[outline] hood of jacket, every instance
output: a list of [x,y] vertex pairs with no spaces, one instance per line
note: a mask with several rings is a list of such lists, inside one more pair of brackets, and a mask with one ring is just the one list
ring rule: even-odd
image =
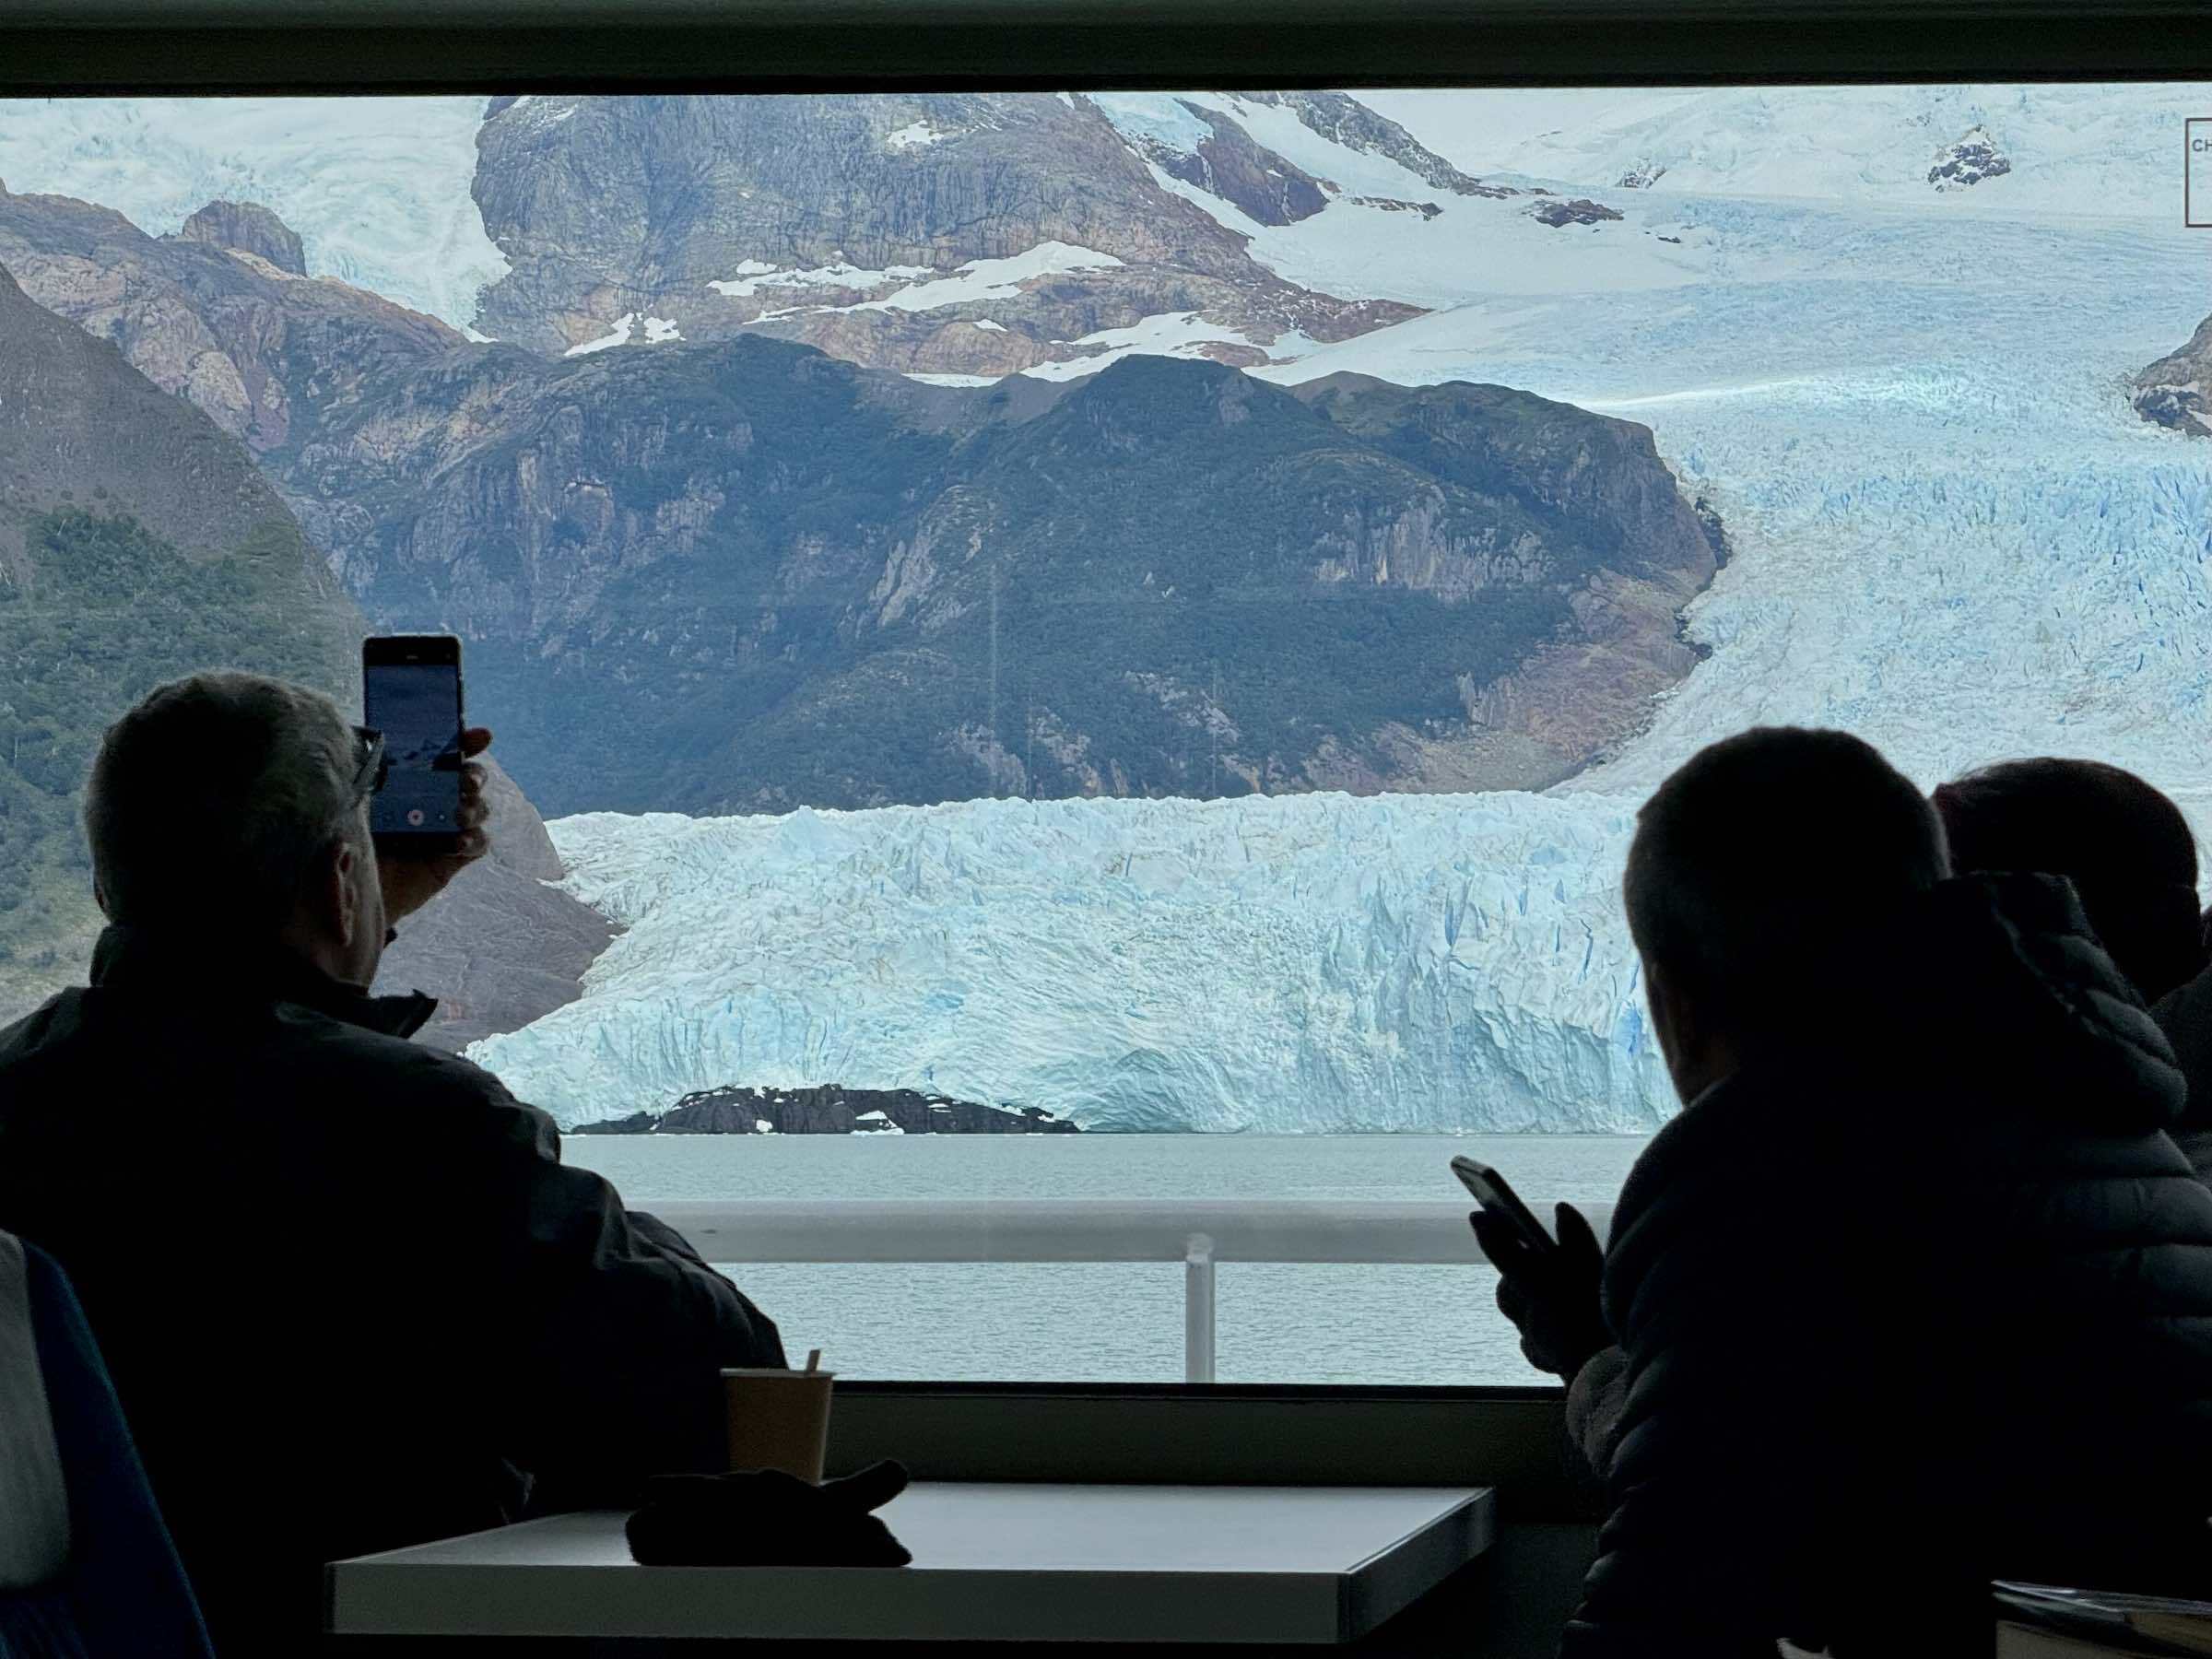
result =
[[2169,1042],[2130,983],[2099,945],[2069,881],[2058,876],[2005,875],[1956,877],[1920,896],[1859,948],[1841,954],[1807,990],[1808,1006],[1789,1039],[1700,1096],[1654,1136],[1624,1186],[1617,1224],[1689,1173],[1760,1159],[1791,1145],[1863,1143],[1881,1128],[1885,1103],[1905,1099],[1945,1113],[1951,1128],[1984,1122],[2029,1134],[2136,1137],[2175,1125],[2189,1094]]

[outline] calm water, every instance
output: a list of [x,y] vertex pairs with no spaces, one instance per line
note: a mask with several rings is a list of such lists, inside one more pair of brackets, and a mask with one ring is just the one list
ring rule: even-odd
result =
[[[1560,1135],[1428,1136],[1158,1136],[1101,1135],[1027,1137],[811,1136],[570,1137],[566,1156],[611,1178],[631,1205],[758,1198],[1297,1198],[1376,1200],[1464,1199],[1447,1160],[1463,1152],[1497,1166],[1529,1200],[1611,1200],[1644,1142],[1641,1138]],[[724,1268],[778,1321],[794,1353],[818,1346],[841,1374],[857,1377],[940,1380],[1173,1381],[1182,1377],[1182,1267],[1173,1264],[731,1265]],[[1222,1382],[1450,1383],[1537,1382],[1493,1303],[1494,1273],[1472,1260],[1466,1267],[1227,1264],[1218,1270],[1218,1374]]]

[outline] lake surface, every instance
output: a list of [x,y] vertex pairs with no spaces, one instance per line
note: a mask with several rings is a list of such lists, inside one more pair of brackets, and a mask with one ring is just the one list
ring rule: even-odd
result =
[[[630,1205],[754,1199],[1218,1198],[1465,1201],[1447,1162],[1457,1152],[1494,1164],[1540,1212],[1547,1200],[1610,1201],[1645,1142],[1630,1136],[1250,1136],[1089,1135],[1045,1136],[785,1136],[568,1137],[567,1159],[607,1175]],[[725,1269],[779,1324],[794,1356],[818,1346],[841,1375],[876,1379],[1166,1382],[1182,1378],[1182,1267],[1174,1264],[725,1264]],[[1516,1383],[1547,1381],[1523,1362],[1512,1329],[1495,1310],[1493,1271],[1472,1258],[1466,1267],[1230,1263],[1218,1269],[1217,1370],[1222,1382]]]

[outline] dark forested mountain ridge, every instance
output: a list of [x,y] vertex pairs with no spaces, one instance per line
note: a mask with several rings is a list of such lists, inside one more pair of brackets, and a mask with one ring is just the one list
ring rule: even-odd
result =
[[[371,613],[395,625],[451,625],[470,640],[472,688],[511,710],[501,752],[544,808],[724,810],[937,801],[994,793],[1206,794],[1268,789],[1538,785],[1569,772],[1635,723],[1644,698],[1688,668],[1676,616],[1713,571],[1714,547],[1641,429],[1496,387],[1406,390],[1344,377],[1292,393],[1219,365],[1135,357],[1078,382],[937,389],[754,336],[555,361],[500,348],[422,371],[379,405],[357,405],[308,444],[265,455]],[[1550,665],[1606,662],[1571,687]]]
[[0,1020],[11,1017],[81,973],[98,919],[76,812],[84,771],[106,723],[155,684],[195,668],[224,665],[258,669],[314,685],[349,701],[361,618],[276,492],[240,446],[198,409],[159,390],[124,359],[123,353],[35,304],[0,271]]
[[[129,363],[118,345],[94,337],[34,302],[0,270],[0,1023],[13,1018],[64,984],[81,982],[100,922],[77,818],[84,773],[106,724],[156,684],[201,668],[236,666],[311,684],[350,708],[359,702],[358,647],[367,622],[248,452],[201,408],[160,390]],[[517,1026],[576,995],[576,981],[609,935],[597,914],[544,884],[561,872],[540,819],[512,784],[494,775],[495,857],[465,875],[436,908],[405,929],[386,978],[400,990],[420,984],[445,999],[429,1036],[452,1045]]]
[[[865,259],[906,299],[800,305],[801,331],[950,326],[1004,343],[1040,305],[1035,340],[1080,345],[1074,330],[1153,316],[1164,300],[1112,285],[1203,279],[1308,333],[1373,324],[1253,263],[1246,236],[1159,182],[1245,196],[1253,214],[1296,217],[1340,186],[1252,146],[1263,114],[1456,195],[1510,194],[1454,171],[1355,100],[1292,94],[1182,110],[1203,137],[1145,138],[1086,99],[495,100],[481,134],[477,193],[515,266],[483,313],[517,338],[487,345],[342,283],[300,276],[286,227],[253,204],[212,203],[176,238],[147,237],[113,212],[62,197],[0,194],[0,256],[32,293],[241,441],[379,627],[457,629],[467,641],[472,702],[501,729],[501,758],[542,808],[719,811],[940,801],[992,794],[1171,794],[1543,786],[1605,753],[1690,665],[1678,612],[1712,574],[1718,550],[1641,428],[1496,387],[1401,388],[1343,375],[1288,390],[1204,359],[1132,356],[1078,381],[1014,375],[989,386],[932,385],[851,360],[901,353],[824,335],[825,351],[767,336],[787,261],[839,256],[844,282]],[[750,275],[708,288],[728,337],[619,301],[653,344],[577,352],[562,344],[606,324],[609,261],[644,258],[687,285],[744,246]],[[580,157],[645,169],[583,188]],[[983,301],[909,303],[942,280]],[[826,205],[833,228],[788,211],[801,198]],[[973,260],[1030,263],[978,276]]]

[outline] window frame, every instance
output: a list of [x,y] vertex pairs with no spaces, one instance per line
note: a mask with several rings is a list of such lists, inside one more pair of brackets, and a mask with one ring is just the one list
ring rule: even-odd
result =
[[2164,0],[1276,0],[1261,30],[1241,0],[322,0],[308,16],[280,0],[34,0],[0,19],[1,84],[12,94],[555,92],[1170,89],[1193,86],[1307,88],[2212,79],[2212,8]]

